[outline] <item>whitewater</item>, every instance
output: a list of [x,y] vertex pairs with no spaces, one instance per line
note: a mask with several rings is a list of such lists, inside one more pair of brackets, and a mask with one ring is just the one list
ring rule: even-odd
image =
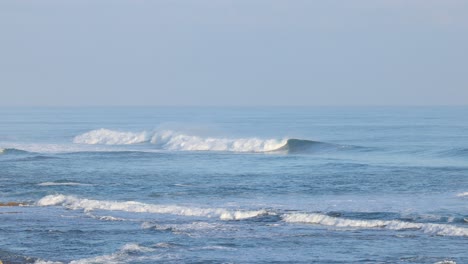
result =
[[104,108],[0,108],[0,260],[4,263],[66,264],[89,263],[422,263],[439,264],[468,263],[467,245],[468,241],[468,107],[314,107],[241,108],[113,107]]
[[129,132],[115,131],[107,129],[99,129],[90,131],[75,137],[73,143],[86,144],[125,145],[143,143],[150,143],[163,149],[172,150],[201,151],[223,151],[246,152],[261,152],[277,150],[286,144],[287,140],[283,140],[251,138],[240,138],[236,139],[224,138],[203,137],[183,134],[168,130],[159,132]]

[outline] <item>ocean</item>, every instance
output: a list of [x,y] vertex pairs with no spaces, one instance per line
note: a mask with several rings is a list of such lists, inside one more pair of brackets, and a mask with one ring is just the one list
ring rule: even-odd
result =
[[468,263],[468,107],[30,107],[1,107],[0,112],[0,259],[2,263],[333,263]]

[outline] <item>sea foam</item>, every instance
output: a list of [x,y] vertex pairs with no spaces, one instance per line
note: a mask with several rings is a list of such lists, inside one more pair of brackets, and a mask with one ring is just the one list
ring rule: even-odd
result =
[[207,217],[212,218],[216,217],[222,220],[239,220],[246,219],[268,214],[267,210],[248,210],[244,211],[238,210],[231,210],[220,208],[206,208],[192,207],[173,205],[163,205],[149,204],[132,201],[126,201],[122,202],[116,201],[107,201],[87,199],[78,198],[73,196],[68,196],[59,194],[61,195],[48,195],[39,200],[36,204],[39,206],[56,206],[60,205],[73,210],[83,209],[88,212],[94,210],[121,211],[139,213],[145,213],[168,214],[188,216]]
[[393,230],[406,230],[411,229],[424,231],[424,233],[446,236],[468,236],[468,228],[466,228],[450,225],[443,224],[421,223],[408,222],[396,220],[360,220],[341,218],[329,216],[324,214],[314,213],[309,214],[305,213],[297,213],[293,214],[286,214],[282,217],[284,221],[291,223],[302,223],[313,224],[343,228],[357,228],[368,229],[379,228]]
[[138,133],[128,132],[115,131],[107,129],[99,129],[97,130],[93,130],[80,135],[74,138],[74,143],[91,144],[122,145],[142,143],[148,141],[149,141],[151,135],[149,133],[145,132]]

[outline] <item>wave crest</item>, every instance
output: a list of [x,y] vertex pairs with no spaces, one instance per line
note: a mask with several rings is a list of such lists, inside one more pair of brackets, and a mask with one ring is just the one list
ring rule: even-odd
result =
[[20,149],[12,148],[0,148],[0,155],[5,154],[27,154],[30,152],[26,151]]
[[88,212],[95,210],[120,211],[140,213],[170,214],[177,215],[203,217],[216,217],[222,220],[241,220],[256,217],[269,213],[265,210],[238,211],[219,208],[206,208],[190,207],[174,205],[164,205],[148,204],[139,202],[131,201],[120,202],[116,201],[104,201],[78,198],[73,196],[68,196],[59,194],[61,195],[49,195],[44,197],[37,202],[37,206],[56,206],[60,205],[73,210],[83,209]]
[[315,213],[310,214],[302,213],[297,213],[293,214],[287,214],[282,217],[284,221],[292,223],[302,223],[313,224],[343,228],[361,228],[366,229],[379,228],[393,230],[404,230],[411,229],[420,230],[426,233],[445,236],[468,236],[468,229],[466,228],[443,224],[421,223],[406,222],[397,220],[358,220],[334,217],[323,214]]
[[145,142],[149,140],[149,135],[146,131],[139,133],[127,132],[115,131],[107,129],[99,129],[97,130],[93,130],[80,135],[75,137],[73,141],[75,143],[85,144],[89,144],[93,145],[96,144],[117,145],[121,145],[136,144]]
[[169,150],[202,151],[222,151],[245,152],[264,152],[276,150],[286,145],[287,139],[270,139],[248,138],[236,138],[238,139],[226,138],[202,137],[184,134],[173,131],[147,132],[146,131],[134,133],[135,132],[123,132],[104,129],[90,131],[75,137],[73,143],[85,144],[127,145],[132,144],[148,143],[152,144],[161,149]]
[[[418,230],[428,234],[444,236],[455,236],[468,237],[468,228],[447,224],[427,223],[411,222],[399,220],[354,219],[337,217],[319,213],[287,213],[281,214],[275,211],[262,209],[258,210],[234,210],[222,208],[211,208],[193,207],[174,205],[166,205],[150,204],[132,201],[112,201],[87,199],[59,194],[45,196],[36,203],[37,206],[62,206],[68,209],[75,210],[84,210],[88,215],[92,210],[115,211],[120,211],[136,213],[144,213],[165,214],[196,217],[217,218],[221,220],[239,220],[252,219],[268,215],[272,216],[276,216],[283,221],[289,223],[296,223],[313,224],[341,228],[372,229],[383,229],[399,231],[410,230]],[[98,220],[116,220],[117,218],[100,218]],[[147,228],[153,228],[150,226],[144,226]]]

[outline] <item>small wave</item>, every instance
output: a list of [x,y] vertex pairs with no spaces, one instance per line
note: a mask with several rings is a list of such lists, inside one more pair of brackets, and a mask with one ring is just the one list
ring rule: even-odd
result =
[[459,193],[456,195],[457,197],[468,198],[468,192],[461,192],[463,193]]
[[405,221],[416,222],[420,222],[427,223],[425,222],[436,223],[451,223],[449,224],[456,223],[465,223],[464,218],[463,216],[459,214],[445,215],[424,214],[420,215],[419,215],[404,217],[399,220]]
[[31,152],[29,152],[24,150],[13,148],[0,148],[0,155],[5,154],[17,154],[15,155],[22,154],[27,154]]
[[63,264],[63,262],[48,261],[40,259],[37,260],[33,263],[36,264]]
[[203,217],[216,217],[222,220],[240,220],[257,217],[269,213],[265,210],[250,210],[245,211],[237,210],[231,210],[219,208],[206,208],[190,207],[174,205],[162,205],[148,204],[139,202],[131,201],[120,202],[116,201],[105,201],[86,199],[81,199],[73,196],[57,195],[48,195],[39,200],[36,204],[39,206],[56,206],[60,205],[73,210],[82,209],[86,211],[98,210],[119,211],[142,213],[170,214],[177,215]]
[[444,261],[439,261],[433,264],[457,264],[455,261],[451,260],[442,260]]
[[87,184],[75,182],[45,182],[37,184],[39,186],[89,186],[92,184]]
[[[144,259],[146,260],[142,255],[148,252],[153,252],[155,249],[148,247],[143,246],[134,243],[130,243],[123,246],[116,252],[112,254],[99,256],[71,261],[69,264],[82,264],[105,263],[120,263],[137,262]],[[33,264],[65,264],[62,262],[58,262],[42,260],[36,260]]]
[[18,202],[0,202],[0,207],[10,207],[23,206],[27,205],[26,203]]
[[155,246],[155,247],[160,248],[167,248],[176,247],[177,245],[172,243],[162,242],[158,243]]
[[102,221],[125,221],[126,219],[116,217],[112,216],[100,216],[94,215],[88,212],[89,213],[85,214],[91,218],[96,219]]
[[221,250],[225,251],[227,250],[232,251],[236,251],[237,249],[230,247],[222,246],[218,246],[215,245],[211,246],[207,246],[201,247],[198,249],[203,250]]
[[177,234],[183,234],[188,235],[193,237],[202,233],[206,234],[210,232],[217,231],[234,232],[236,228],[222,224],[214,222],[198,222],[175,224],[163,224],[157,223],[157,224],[149,222],[145,222],[140,226],[144,229],[150,229],[165,232],[171,232]]
[[6,247],[4,246],[3,245],[1,249],[0,247],[0,263],[7,264],[18,264],[29,263],[50,264],[60,264],[62,263],[52,262],[48,262],[42,261],[35,257],[23,255],[21,252],[9,251],[7,249],[3,249]]
[[[189,223],[185,222],[181,223],[160,223],[160,221],[150,222],[145,222],[141,224],[141,227],[158,233],[169,233],[180,236],[185,236],[193,238],[202,238],[219,236],[220,233],[227,234],[233,234],[240,231],[241,227],[236,224],[224,223],[226,222],[221,223],[217,221],[212,221],[206,222],[197,220],[197,221]],[[232,244],[228,243],[224,244],[224,245],[215,246],[216,249],[233,250]],[[170,243],[170,244],[163,243],[165,244],[155,246],[159,247],[163,247],[167,248],[172,247],[172,248],[180,246],[179,245]],[[191,247],[194,250],[207,249],[209,248]]]
[[458,157],[463,158],[468,157],[468,148],[462,148],[458,147],[460,148],[454,148],[447,150],[440,151],[438,154],[441,156],[446,157]]
[[71,261],[70,264],[82,264],[105,263],[124,263],[139,262],[145,258],[141,259],[141,255],[145,253],[154,251],[155,249],[148,247],[143,246],[133,243],[129,243],[121,247],[120,250],[112,254],[83,259]]
[[292,223],[302,223],[313,224],[343,228],[357,228],[370,229],[377,228],[393,230],[407,230],[409,229],[420,230],[425,233],[446,236],[468,236],[468,229],[451,225],[441,224],[404,222],[399,220],[360,220],[332,217],[324,214],[314,213],[310,214],[302,213],[296,213],[294,214],[289,214],[283,215],[283,220]]

